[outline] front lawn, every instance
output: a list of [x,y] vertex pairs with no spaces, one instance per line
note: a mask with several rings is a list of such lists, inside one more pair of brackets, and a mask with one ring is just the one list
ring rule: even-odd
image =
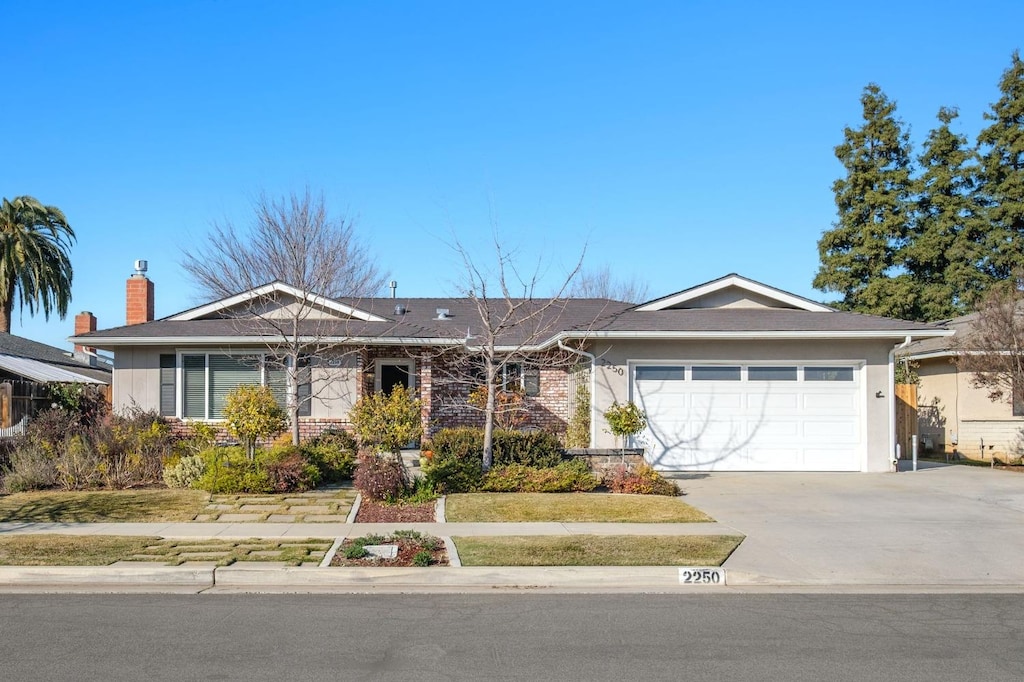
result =
[[570,536],[524,536],[464,537],[452,538],[463,566],[720,566],[742,541],[742,537],[721,535],[699,536],[608,536],[574,535]]
[[0,496],[0,521],[37,522],[168,522],[191,521],[202,511],[209,499],[209,494],[204,491],[156,489],[138,490],[68,491],[41,491],[17,493]]
[[79,536],[52,534],[0,536],[0,565],[15,566],[93,566],[108,565],[118,561],[135,561],[156,562],[168,565],[180,565],[187,562],[214,562],[222,566],[241,561],[266,561],[283,562],[290,565],[318,565],[332,544],[330,540],[312,539],[283,539],[279,540],[249,539],[230,540],[218,539],[185,539],[169,540],[156,537],[106,536],[101,535]]
[[709,522],[714,521],[704,513],[675,497],[590,493],[469,493],[446,496],[445,513],[447,522],[571,522],[668,523]]

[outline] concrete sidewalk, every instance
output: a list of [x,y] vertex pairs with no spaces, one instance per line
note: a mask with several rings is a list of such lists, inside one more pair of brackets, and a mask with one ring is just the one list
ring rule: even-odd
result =
[[386,534],[402,529],[413,530],[440,537],[531,535],[743,535],[734,528],[720,523],[417,523],[374,524],[358,523],[187,523],[34,523],[2,522],[0,526],[0,535],[33,534],[157,536],[171,539],[186,538],[222,538],[227,539],[270,538],[319,538],[357,537],[373,533]]

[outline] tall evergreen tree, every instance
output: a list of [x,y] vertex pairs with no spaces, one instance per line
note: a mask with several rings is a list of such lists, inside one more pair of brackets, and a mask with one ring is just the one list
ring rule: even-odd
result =
[[988,223],[986,274],[997,280],[1006,280],[1024,261],[1024,66],[1018,50],[1012,54],[1011,65],[1003,74],[999,84],[1002,95],[985,115],[985,119],[993,123],[979,132],[978,141],[980,160],[980,193],[986,203],[985,215]]
[[980,299],[989,282],[982,272],[986,234],[981,205],[976,191],[978,167],[975,162],[975,154],[964,135],[953,132],[949,126],[958,116],[957,109],[941,107],[937,115],[940,125],[929,133],[918,161],[921,173],[917,181],[917,211],[903,256],[905,267],[912,277],[917,290],[912,318],[925,321],[945,319],[969,312]]
[[861,95],[864,124],[858,129],[847,127],[844,131],[844,142],[835,148],[835,154],[846,170],[846,176],[832,184],[839,218],[832,229],[824,232],[818,244],[821,264],[812,284],[817,289],[841,294],[840,307],[853,311],[900,317],[913,316],[916,294],[910,275],[900,270],[900,252],[906,241],[912,212],[911,147],[908,134],[895,114],[896,106],[876,84],[868,84]]

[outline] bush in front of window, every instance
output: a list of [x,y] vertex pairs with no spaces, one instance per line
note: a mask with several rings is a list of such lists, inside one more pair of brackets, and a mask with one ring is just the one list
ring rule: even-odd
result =
[[227,394],[223,411],[229,433],[239,439],[245,446],[247,454],[250,460],[254,459],[256,444],[259,440],[268,438],[282,431],[287,425],[287,415],[277,402],[270,387],[242,384]]

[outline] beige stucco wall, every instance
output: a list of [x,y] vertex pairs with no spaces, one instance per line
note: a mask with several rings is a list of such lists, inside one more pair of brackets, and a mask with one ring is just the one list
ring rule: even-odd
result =
[[1007,400],[991,401],[986,390],[971,386],[971,374],[962,372],[947,358],[933,358],[920,361],[917,371],[920,379],[917,402],[919,435],[933,439],[937,452],[951,452],[954,448],[968,456],[989,458],[993,456],[1007,453],[1013,446],[1018,434],[1024,426],[1024,417],[1013,417],[1011,404]]
[[[891,471],[891,458],[889,454],[891,428],[890,424],[888,354],[896,343],[886,340],[850,341],[799,341],[791,340],[769,341],[641,341],[617,340],[612,342],[596,341],[590,350],[597,355],[593,384],[592,434],[595,447],[615,447],[614,437],[607,433],[603,412],[613,401],[625,402],[630,399],[628,360],[674,360],[716,362],[728,361],[747,362],[777,362],[791,364],[811,361],[864,362],[864,412],[866,427],[866,471]],[[875,397],[878,391],[883,397]]]
[[[137,348],[123,347],[115,349],[112,404],[115,410],[124,410],[134,403],[145,410],[158,410],[160,386],[159,355],[177,353],[179,349],[169,346]],[[334,367],[325,361],[312,368],[311,407],[311,419],[345,419],[357,397],[356,366],[358,362],[358,356],[350,354],[338,356]],[[245,353],[246,348],[232,348],[230,352]],[[265,348],[254,347],[247,350],[264,352]]]

